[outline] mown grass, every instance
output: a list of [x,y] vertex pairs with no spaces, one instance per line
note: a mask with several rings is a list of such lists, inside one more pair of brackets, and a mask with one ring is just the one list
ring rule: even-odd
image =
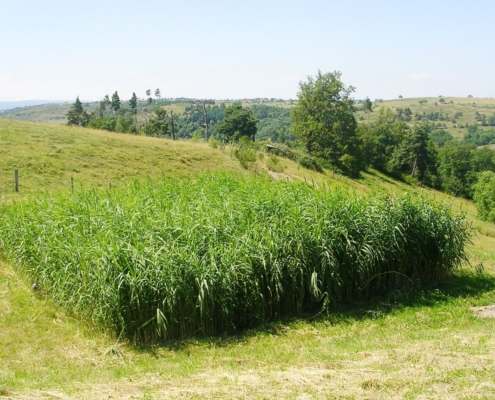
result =
[[[66,191],[71,190],[71,177],[75,188],[82,187],[108,188],[123,185],[130,180],[164,176],[180,178],[196,175],[207,170],[223,170],[236,171],[242,174],[242,169],[238,162],[218,150],[211,149],[207,144],[168,140],[129,135],[74,127],[44,125],[14,121],[0,120],[0,140],[2,144],[0,148],[0,202],[14,198],[35,195],[42,192]],[[19,169],[19,193],[14,193],[14,169]]]
[[445,207],[409,196],[395,199],[357,197],[339,190],[317,190],[307,185],[225,175],[206,175],[196,179],[182,181],[166,180],[146,185],[135,183],[122,190],[99,192],[93,190],[58,197],[43,196],[35,200],[3,207],[0,213],[0,240],[5,251],[48,293],[67,308],[134,342],[152,342],[163,339],[175,339],[196,334],[219,334],[253,326],[278,317],[311,311],[327,311],[333,305],[371,294],[382,293],[406,282],[439,282],[465,260],[464,246],[469,239],[469,228],[462,217],[453,217]]
[[476,318],[469,307],[495,303],[494,277],[459,271],[444,284],[415,291],[395,303],[382,300],[353,303],[334,312],[328,317],[314,320],[301,319],[283,320],[232,336],[174,341],[165,346],[131,347],[100,334],[69,317],[49,299],[32,292],[15,271],[0,259],[0,320],[3,328],[0,333],[0,395],[9,398],[117,399],[132,398],[160,399],[235,398],[257,399],[264,398],[340,398],[344,399],[387,398],[491,398],[495,387],[495,340],[493,336],[495,320]]

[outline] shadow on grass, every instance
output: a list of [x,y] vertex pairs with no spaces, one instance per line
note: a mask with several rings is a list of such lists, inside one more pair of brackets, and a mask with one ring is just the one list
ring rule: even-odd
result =
[[154,355],[157,348],[165,348],[169,350],[185,352],[187,354],[196,346],[227,347],[244,342],[256,336],[284,336],[290,328],[302,323],[317,323],[326,322],[331,324],[348,323],[369,319],[375,319],[402,309],[413,308],[432,307],[447,303],[460,298],[476,298],[495,290],[495,275],[470,272],[461,270],[454,273],[450,278],[439,284],[410,287],[403,286],[390,291],[380,296],[369,297],[355,301],[334,305],[329,311],[308,313],[285,317],[266,322],[254,328],[246,329],[234,334],[219,336],[199,336],[177,340],[166,341],[156,345],[150,345],[136,346],[134,350]]

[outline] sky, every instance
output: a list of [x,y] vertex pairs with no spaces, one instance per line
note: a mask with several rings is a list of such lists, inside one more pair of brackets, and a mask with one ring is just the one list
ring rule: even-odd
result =
[[299,0],[252,0],[246,1],[208,0],[167,1],[89,0],[77,2],[65,0],[0,0],[0,101],[42,100],[99,100],[117,90],[121,99],[129,99],[134,91],[139,98],[144,98],[146,90],[159,88],[163,97],[184,97],[217,99],[270,98],[296,99],[300,82],[320,72],[341,71],[344,84],[355,88],[354,98],[387,99],[404,97],[454,96],[495,97],[495,23],[495,1],[491,0],[382,0],[367,1]]

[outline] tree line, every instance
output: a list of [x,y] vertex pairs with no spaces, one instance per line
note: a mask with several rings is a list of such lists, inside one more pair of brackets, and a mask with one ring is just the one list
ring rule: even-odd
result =
[[443,190],[454,195],[475,199],[478,179],[485,171],[495,173],[495,151],[487,147],[479,148],[481,144],[495,143],[495,132],[484,131],[475,124],[469,126],[463,140],[456,140],[446,131],[439,129],[431,121],[449,119],[448,115],[437,113],[415,115],[415,124],[412,128],[406,123],[413,118],[410,108],[394,110],[382,108],[373,122],[369,123],[369,113],[373,112],[372,102],[368,99],[364,100],[361,107],[368,115],[368,121],[358,124],[356,118],[357,104],[351,96],[355,89],[342,83],[340,72],[324,73],[320,72],[299,84],[298,100],[292,108],[275,107],[255,104],[248,108],[237,102],[227,107],[223,102],[219,105],[212,101],[192,101],[180,115],[166,110],[157,88],[154,99],[148,89],[146,100],[138,100],[135,94],[124,106],[115,91],[111,98],[106,95],[95,111],[89,115],[84,111],[78,97],[66,116],[69,124],[159,137],[216,139],[236,141],[244,137],[250,140],[260,140],[287,144],[301,155],[302,165],[308,167],[328,167],[353,177],[359,177],[360,172],[370,167],[403,180]]

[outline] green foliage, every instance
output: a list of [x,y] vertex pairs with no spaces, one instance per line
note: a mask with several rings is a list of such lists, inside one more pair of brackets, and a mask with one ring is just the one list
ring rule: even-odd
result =
[[134,119],[132,115],[125,113],[121,113],[118,117],[116,123],[116,129],[115,127],[116,132],[123,133],[137,133]]
[[121,107],[121,102],[118,94],[116,90],[113,95],[111,100],[110,107],[113,111],[115,116],[118,113]]
[[279,173],[284,171],[286,167],[275,154],[271,154],[266,162],[266,165],[269,170],[275,172],[279,172]]
[[218,148],[221,143],[221,142],[213,138],[215,137],[211,136],[208,141],[209,146],[215,149]]
[[137,110],[138,100],[136,94],[133,92],[131,99],[129,101],[129,108],[131,109],[131,113],[133,114],[137,114]]
[[477,149],[475,145],[450,141],[439,151],[439,173],[443,189],[453,195],[457,195],[469,198],[472,196],[472,186],[477,180],[477,176],[480,172],[487,171],[495,171],[495,152],[488,148]]
[[442,129],[438,130],[434,130],[430,135],[431,140],[435,143],[440,147],[444,146],[446,142],[453,140],[453,136],[448,132]]
[[85,110],[83,109],[82,104],[79,99],[79,96],[77,96],[75,103],[74,102],[66,115],[68,123],[66,124],[74,126],[86,126],[89,121],[89,116]]
[[328,309],[332,304],[389,291],[406,282],[434,282],[444,278],[465,259],[464,246],[470,237],[464,218],[451,215],[446,207],[427,203],[424,199],[409,196],[389,199],[359,198],[337,190],[319,191],[302,183],[296,184],[251,178],[241,179],[226,175],[205,176],[192,180],[178,181],[166,180],[152,184],[132,184],[125,189],[101,192],[90,190],[52,197],[44,195],[25,203],[3,206],[0,215],[0,244],[10,258],[60,304],[75,313],[134,342],[150,342],[199,334],[221,334],[256,325],[281,316]]
[[256,155],[254,151],[250,149],[235,149],[234,152],[235,157],[238,159],[241,165],[244,169],[249,169],[250,163],[256,161]]
[[398,120],[396,115],[390,108],[383,108],[378,111],[377,118],[373,124],[369,125],[361,124],[358,128],[358,134],[363,144],[363,152],[368,163],[375,168],[386,172],[388,164],[391,159],[394,152],[399,145],[403,142],[405,137],[410,134],[410,128],[402,121]]
[[154,115],[147,123],[145,127],[145,134],[148,136],[164,137],[170,134],[170,130],[168,121],[166,119],[166,112],[163,108],[159,108],[155,110]]
[[477,145],[477,146],[481,146],[489,144],[495,144],[495,130],[491,129],[487,130],[480,128],[476,125],[469,125],[467,131],[464,135],[464,141],[467,143],[473,143]]
[[477,183],[473,186],[474,192],[473,198],[476,204],[479,218],[483,220],[495,223],[495,173],[491,171],[486,171],[479,174]]
[[321,74],[320,70],[315,78],[309,76],[307,82],[300,82],[300,90],[298,94],[298,102],[292,110],[291,116],[293,123],[292,130],[304,146],[309,155],[320,157],[335,167],[352,176],[357,176],[364,167],[359,138],[356,133],[357,129],[357,122],[354,116],[355,109],[354,100],[350,97],[355,88],[345,86],[341,81],[341,72]]
[[373,111],[373,105],[371,100],[367,97],[364,102],[363,105],[363,110],[368,113]]
[[388,163],[389,170],[393,172],[397,172],[408,175],[429,186],[436,186],[437,162],[437,155],[435,147],[429,136],[431,129],[428,124],[423,123],[417,125],[405,135],[401,143],[395,149]]
[[244,136],[254,141],[257,130],[257,126],[258,120],[253,115],[251,111],[242,107],[241,103],[235,103],[225,109],[225,119],[219,122],[216,126],[216,132],[221,138],[225,138],[229,140],[238,140]]
[[297,158],[297,162],[302,166],[305,168],[317,171],[319,172],[323,172],[323,166],[321,160],[315,157],[310,156],[306,154],[300,154]]
[[90,120],[87,126],[88,128],[99,129],[110,131],[116,131],[116,128],[117,122],[114,118],[110,117],[103,117],[105,118],[91,119]]
[[295,137],[291,130],[290,108],[286,108],[271,106],[254,104],[252,107],[253,115],[259,120],[257,136],[258,140],[270,138],[272,142],[284,143],[290,141],[294,141]]

